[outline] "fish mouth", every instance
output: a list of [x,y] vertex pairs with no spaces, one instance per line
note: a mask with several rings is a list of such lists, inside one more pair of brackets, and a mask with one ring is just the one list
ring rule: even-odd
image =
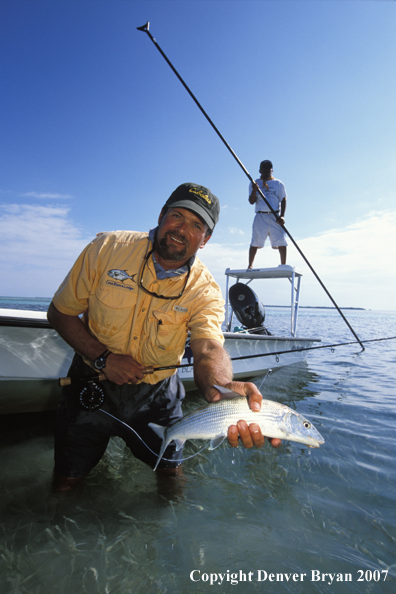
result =
[[310,444],[306,443],[307,447],[312,448],[318,448],[325,443],[325,441],[322,437],[319,439],[314,439],[312,440],[314,443],[311,442]]

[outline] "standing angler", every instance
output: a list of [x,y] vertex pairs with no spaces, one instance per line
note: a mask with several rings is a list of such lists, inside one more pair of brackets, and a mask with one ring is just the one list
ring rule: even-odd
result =
[[[214,384],[225,387],[248,397],[252,411],[260,410],[262,397],[254,383],[232,382],[232,364],[223,346],[224,340],[221,327],[224,317],[224,303],[220,289],[207,269],[195,255],[208,242],[219,217],[219,201],[207,188],[193,183],[186,183],[179,186],[170,196],[160,213],[157,227],[148,232],[119,231],[99,234],[83,251],[56,293],[48,310],[48,320],[63,338],[76,352],[69,373],[71,378],[90,377],[102,371],[108,379],[102,383],[105,399],[102,408],[133,428],[153,452],[160,452],[162,439],[147,425],[151,423],[167,426],[182,417],[181,404],[185,394],[183,386],[175,370],[158,371],[145,375],[146,367],[159,367],[181,364],[188,332],[194,360],[194,381],[208,403],[221,400],[223,396]],[[73,384],[64,388],[56,419],[54,486],[56,490],[68,490],[80,483],[101,459],[111,436],[117,435],[123,438],[135,456],[154,468],[157,456],[150,452],[134,434],[115,420],[97,411],[91,412],[82,408],[79,398],[81,387]],[[264,438],[258,424],[241,420],[228,428],[229,444],[236,448],[240,439],[245,447],[263,446]],[[179,471],[183,452],[170,443],[157,469],[158,473],[176,475]],[[274,448],[280,444],[280,439],[271,441]]]
[[[249,200],[250,204],[255,204],[255,217],[253,222],[251,243],[249,251],[249,262],[248,269],[252,269],[254,260],[257,250],[264,246],[268,234],[271,242],[272,249],[278,249],[280,254],[281,265],[286,265],[287,247],[286,233],[283,228],[285,224],[284,218],[286,207],[286,201],[287,197],[284,184],[279,180],[273,177],[273,166],[270,160],[265,160],[260,163],[260,178],[250,183],[249,190]],[[275,211],[276,217],[272,212],[266,203],[258,192],[259,188],[272,208]]]

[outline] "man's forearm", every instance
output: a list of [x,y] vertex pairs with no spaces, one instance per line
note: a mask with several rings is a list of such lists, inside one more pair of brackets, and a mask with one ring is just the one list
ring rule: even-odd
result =
[[283,217],[284,217],[286,209],[286,198],[283,198],[281,202],[281,209],[280,216]]
[[232,363],[228,354],[218,342],[214,341],[202,341],[198,340],[191,343],[191,347],[193,351],[194,359],[194,380],[201,393],[205,396],[208,389],[215,384],[224,386],[232,381],[233,374]]
[[82,321],[78,316],[70,316],[62,313],[51,303],[48,310],[47,317],[49,322],[62,338],[75,350],[80,354],[93,361],[97,357],[102,354],[106,347],[93,336],[90,333]]

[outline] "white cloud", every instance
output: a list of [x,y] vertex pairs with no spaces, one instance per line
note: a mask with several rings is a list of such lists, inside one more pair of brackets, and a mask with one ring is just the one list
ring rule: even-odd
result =
[[[320,235],[303,239],[297,243],[338,305],[342,307],[363,307],[369,309],[395,310],[396,304],[396,288],[394,254],[396,231],[396,212],[389,211],[370,214],[347,227],[330,230]],[[3,295],[51,297],[81,251],[93,237],[86,237],[86,232],[71,220],[68,209],[64,207],[23,205],[0,205],[0,275]],[[247,265],[249,240],[231,244],[220,244],[211,240],[204,249],[199,251],[199,257],[209,268],[224,292],[226,268],[245,269]],[[303,273],[301,301],[302,305],[332,305],[328,297],[293,245],[288,246],[288,262]],[[264,304],[288,304],[290,299],[290,284],[286,281],[263,281],[263,286],[257,283],[255,289]],[[258,251],[255,263],[256,267],[274,267],[279,265],[279,253],[268,246]]]
[[51,297],[70,268],[73,262],[83,248],[90,240],[83,237],[83,230],[75,225],[69,218],[67,208],[13,204],[0,206],[0,273],[2,280],[2,295]]
[[[394,253],[396,246],[396,212],[384,211],[372,213],[351,225],[344,228],[332,229],[323,234],[298,241],[298,245],[339,307],[358,307],[381,310],[394,310],[396,306],[396,287]],[[244,269],[247,265],[248,243],[241,245],[222,245],[209,242],[199,256],[208,266],[224,291],[225,287],[224,272],[226,268]],[[297,250],[289,240],[288,255],[288,263],[303,273],[301,303],[305,305],[332,306],[331,301]],[[290,297],[288,288],[274,283],[270,285],[268,281],[263,290],[262,300],[267,304],[288,304]],[[265,248],[257,253],[255,263],[256,267],[270,267],[279,265],[279,253],[271,249],[268,240]],[[256,292],[260,293],[260,285],[256,284]]]
[[[373,309],[396,309],[396,290],[394,252],[396,245],[396,212],[384,211],[376,213],[371,213],[364,218],[345,228],[331,230],[319,236],[305,239],[299,242],[300,247],[339,306],[352,306]],[[314,280],[306,265],[302,263],[301,268],[309,277],[309,286],[311,291],[317,292],[314,286]]]
[[73,198],[73,196],[68,194],[49,193],[29,192],[28,193],[20,194],[21,197],[29,197],[41,199],[68,199]]

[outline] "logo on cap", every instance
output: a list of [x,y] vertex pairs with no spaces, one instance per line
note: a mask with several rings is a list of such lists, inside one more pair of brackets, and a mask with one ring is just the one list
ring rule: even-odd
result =
[[212,202],[207,194],[206,194],[201,190],[196,189],[198,188],[190,188],[189,191],[190,192],[195,194],[204,199],[209,204],[213,203]]

